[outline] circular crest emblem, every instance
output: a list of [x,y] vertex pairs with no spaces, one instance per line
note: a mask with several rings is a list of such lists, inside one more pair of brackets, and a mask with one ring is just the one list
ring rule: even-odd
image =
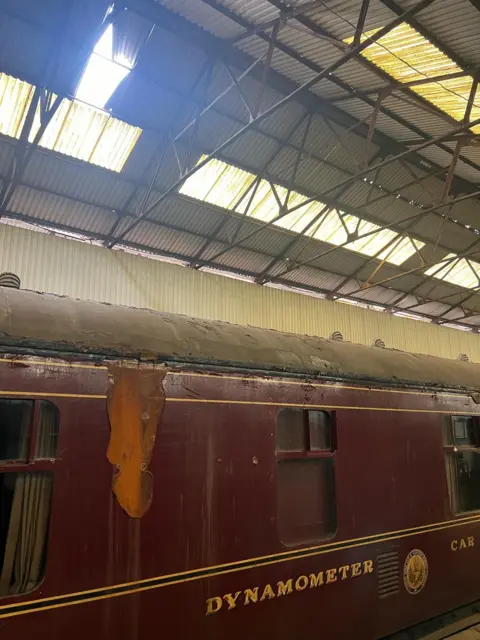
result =
[[423,589],[427,581],[428,575],[428,562],[424,553],[420,550],[414,548],[407,556],[404,565],[403,573],[405,588],[411,594],[417,594]]

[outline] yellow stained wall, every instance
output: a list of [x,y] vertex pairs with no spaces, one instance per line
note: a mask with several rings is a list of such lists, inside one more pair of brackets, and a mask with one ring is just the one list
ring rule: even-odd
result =
[[19,228],[0,224],[0,272],[13,271],[21,277],[22,288],[121,305],[185,314],[193,316],[326,337],[336,330],[341,331],[347,341],[370,344],[377,338],[383,338],[387,347],[457,359],[459,353],[466,353],[472,361],[480,362],[480,339],[479,335],[355,307],[349,305],[248,283],[118,251],[111,251],[100,247]]

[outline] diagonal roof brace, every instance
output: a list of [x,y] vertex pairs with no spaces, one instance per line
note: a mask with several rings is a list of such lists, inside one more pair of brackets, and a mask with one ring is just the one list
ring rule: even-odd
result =
[[[147,208],[143,215],[146,215],[156,208],[160,203],[183,184],[185,180],[197,171],[251,129],[253,125],[262,122],[279,110],[285,105],[317,84],[323,79],[374,43],[404,21],[406,17],[414,15],[423,9],[433,4],[434,0],[421,0],[419,2],[379,30],[367,40],[352,48],[329,66],[309,80],[252,120],[220,145],[209,155],[181,178],[174,183]],[[107,245],[111,248],[137,226],[143,217],[140,217],[129,225]],[[424,148],[431,145],[433,141],[428,141],[417,149]],[[361,173],[347,182],[353,181],[362,175]],[[403,153],[412,154],[412,149]],[[128,5],[133,0],[126,0]],[[343,183],[335,186],[341,187]]]

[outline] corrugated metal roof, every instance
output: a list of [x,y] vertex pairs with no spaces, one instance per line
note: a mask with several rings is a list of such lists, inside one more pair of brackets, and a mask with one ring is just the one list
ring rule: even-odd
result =
[[[362,55],[396,80],[403,82],[409,82],[463,71],[458,65],[408,24],[404,23],[395,28],[365,49]],[[415,85],[412,90],[460,122],[464,116],[473,82],[472,75],[433,83]],[[478,102],[474,100],[471,116],[472,120],[480,118],[480,92]],[[376,32],[372,31],[364,34],[364,40],[370,37]],[[480,131],[480,124],[475,130]]]
[[[268,22],[278,17],[280,12],[276,7],[267,0],[221,0],[221,4],[241,16],[245,19],[254,24],[260,24]],[[290,4],[298,5],[306,2],[308,0],[299,0],[298,2]]]
[[335,46],[294,20],[285,25],[279,32],[278,38],[280,42],[287,45],[314,64],[321,68],[326,68],[339,59],[343,52],[343,47]]
[[201,27],[206,30],[221,38],[233,38],[245,31],[242,27],[207,4],[200,2],[194,2],[188,0],[154,0]]
[[17,138],[19,137],[28,112],[28,107],[31,101],[34,90],[33,86],[0,72],[0,133],[9,136]]
[[[436,114],[433,105],[422,105],[413,101],[413,98],[407,97],[400,93],[388,97],[382,101],[382,106],[394,113],[407,122],[414,123],[416,127],[420,129],[427,134],[433,137],[442,135],[455,126],[457,124],[448,115]],[[415,134],[410,137],[415,137]]]
[[[418,22],[432,33],[467,63],[475,65],[480,64],[480,51],[478,44],[480,37],[480,22],[477,10],[473,3],[468,0],[437,0],[432,5],[424,9],[417,17]],[[396,0],[400,7],[407,9],[416,4],[416,0]]]
[[[398,122],[382,113],[379,113],[376,120],[376,128],[391,137],[399,141],[408,140],[412,140],[412,131],[406,126]],[[361,100],[357,98],[353,98],[341,103],[341,109],[361,121],[367,120],[372,115],[372,107]]]
[[383,86],[387,84],[384,80],[380,78],[374,71],[369,69],[360,62],[360,61],[352,59],[338,69],[335,73],[336,76],[340,78],[350,86],[350,87],[361,90],[365,90],[374,87]]
[[[48,126],[40,141],[40,146],[116,171],[120,171],[142,131],[114,118],[110,114],[80,102],[64,99]],[[13,137],[19,138],[34,92],[33,86],[5,74],[0,74],[0,133]],[[38,104],[29,138],[29,142],[33,141],[40,127],[40,107]]]
[[132,69],[136,62],[143,45],[147,40],[153,28],[152,23],[136,13],[128,11],[120,11],[113,22],[113,60],[117,63],[125,65]]
[[[349,0],[329,0],[327,3],[319,2],[317,7],[313,8],[305,14],[309,19],[319,26],[325,29],[340,40],[343,40],[354,33],[358,18],[360,7],[360,3]],[[364,27],[364,31],[382,27],[395,17],[390,10],[378,0],[371,0],[369,5]]]
[[[184,23],[180,30],[167,31],[159,24],[138,58],[138,64],[111,101],[113,111],[144,128],[152,127],[157,133],[146,131],[129,162],[127,176],[138,176],[138,183],[54,154],[36,152],[12,203],[13,211],[34,217],[49,223],[106,233],[115,218],[111,210],[121,210],[135,189],[140,189],[129,209],[137,214],[146,192],[146,181],[153,169],[149,165],[163,130],[176,132],[193,118],[203,100],[201,82],[192,95],[191,88],[208,57],[192,38],[185,38]],[[298,209],[217,260],[235,271],[250,272],[261,269],[283,251],[300,262],[344,241],[356,226],[376,232],[349,245],[351,250],[339,249],[313,264],[333,273],[324,277],[317,268],[303,267],[285,275],[299,285],[328,289],[327,281],[345,283],[345,277],[360,268],[359,274],[369,274],[378,262],[361,269],[372,255],[415,266],[417,255],[411,238],[390,229],[378,232],[374,224],[396,224],[417,236],[427,257],[439,239],[438,260],[452,252],[458,253],[477,236],[475,232],[433,213],[412,225],[401,220],[423,212],[417,205],[430,206],[442,198],[443,180],[434,178],[406,187],[414,178],[404,166],[397,163],[367,177],[378,182],[356,181],[336,201],[347,213],[342,218],[334,211],[323,219],[323,229],[313,222],[321,203]],[[294,168],[306,121],[293,132],[306,108],[292,101],[259,126],[225,149],[221,159],[243,167],[210,187],[210,207],[182,197],[169,198],[149,214],[155,225],[146,220],[129,233],[126,240],[169,255],[192,256],[205,245],[206,235],[218,235],[207,251],[213,256],[234,239],[238,221],[231,209],[240,189],[255,178],[247,170],[261,172],[283,143],[283,149],[267,168],[267,177],[276,184],[287,184]],[[355,174],[364,159],[366,126],[360,135],[347,133],[339,123],[351,122],[347,114],[368,122],[376,96],[373,92],[368,104],[358,97],[331,106],[319,101],[317,107],[330,115],[328,123],[316,114],[313,119],[290,199],[301,203],[300,192],[318,195]],[[277,41],[293,54],[275,49],[271,68],[299,85],[315,76],[314,68],[327,68],[345,49],[308,30],[309,21],[340,41],[353,35],[361,4],[342,0],[329,0],[281,26]],[[415,127],[430,136],[449,131],[448,120],[420,105],[412,91],[407,103],[399,92],[383,100],[382,107],[393,115],[377,114],[376,130],[400,141],[420,137]],[[467,0],[459,0],[463,11],[455,11],[450,0],[436,0],[434,7],[418,14],[419,21],[445,40],[461,57],[473,45],[478,19]],[[190,161],[194,162],[248,122],[248,114],[236,90],[231,91],[201,121]],[[363,90],[382,87],[389,81],[367,61],[353,60],[311,89],[320,97],[345,96],[344,84]],[[224,40],[244,33],[244,28],[206,3],[183,0],[156,0],[161,4]],[[115,137],[115,126],[123,141],[126,124],[111,125],[80,105],[72,109],[85,124],[86,135],[69,137],[66,147],[51,145],[60,151],[76,153],[79,157],[106,164],[103,144],[92,142],[96,130]],[[120,15],[116,55],[133,61],[152,23],[128,11]],[[220,0],[223,5],[254,26],[278,17],[280,11],[268,0]],[[278,204],[267,183],[263,181],[250,215],[243,222],[242,233],[248,234],[278,212]],[[177,163],[170,145],[148,202],[152,202],[178,178]],[[74,27],[75,35],[83,34],[83,57],[89,52],[88,41],[99,18],[99,6],[85,0],[86,13]],[[371,0],[364,31],[379,29],[395,17],[380,0]],[[448,215],[465,225],[476,226],[478,201],[458,203]],[[255,34],[236,43],[236,48],[253,56],[265,54],[269,43]],[[213,99],[232,82],[218,61],[206,100]],[[452,155],[437,147],[423,150],[425,159],[447,167]],[[27,62],[27,46],[10,43],[18,58],[18,66],[35,73],[35,61]],[[265,87],[262,110],[282,99],[280,79],[275,77],[276,90]],[[64,79],[68,67],[72,78],[80,55],[67,50],[61,65]],[[254,104],[259,90],[259,81],[248,77],[241,82],[245,94]],[[476,183],[480,180],[477,169],[460,160],[456,173]],[[422,273],[399,277],[393,284],[400,289],[422,282]],[[480,163],[480,150],[466,146],[461,154],[472,163]],[[394,291],[367,289],[361,296],[398,296]],[[417,78],[425,69],[417,70],[409,59],[405,78]],[[398,266],[384,264],[379,275],[400,274]],[[12,146],[3,160],[0,139],[0,171],[5,175]],[[436,101],[438,87],[425,85],[426,99]],[[468,87],[462,78],[448,87],[464,94]],[[380,135],[368,149],[369,158],[385,152],[376,143]],[[32,50],[44,59],[43,45],[32,36]],[[457,69],[452,61],[435,53],[445,70]],[[311,239],[301,239],[297,234],[311,222]],[[177,146],[182,159],[188,148],[188,134]],[[456,291],[458,286],[438,280],[439,288]],[[382,248],[389,240],[396,256],[386,254]],[[20,0],[32,4],[32,15],[44,19],[30,0]],[[461,26],[470,45],[464,45],[459,36]],[[446,33],[448,12],[453,33]],[[410,0],[399,0],[401,6],[411,6]],[[288,7],[302,6],[303,2],[292,1]],[[285,188],[277,187],[279,198],[285,194]],[[383,188],[395,192],[387,198]],[[119,232],[133,219],[123,221]],[[407,30],[411,39],[420,36]],[[54,138],[55,121],[49,131]],[[283,141],[293,131],[289,144]],[[406,125],[395,122],[398,115]],[[17,130],[22,119],[17,113]],[[398,192],[408,200],[395,198]],[[42,195],[37,188],[51,191]],[[215,205],[225,205],[223,213]],[[468,13],[471,25],[463,19]],[[437,16],[436,7],[445,11]],[[243,69],[232,69],[238,76]]]
[[14,156],[15,151],[15,147],[12,140],[7,139],[0,135],[0,176],[6,176]]
[[9,206],[10,210],[42,221],[71,227],[94,233],[107,234],[116,220],[116,216],[104,210],[50,194],[43,193],[21,186],[16,189]]
[[[229,209],[244,213],[251,198],[251,203],[247,213],[249,217],[276,225],[298,233],[303,233],[333,245],[346,245],[347,249],[372,257],[399,265],[416,252],[413,242],[408,238],[403,238],[393,231],[388,229],[376,231],[379,227],[372,223],[352,215],[347,215],[335,210],[321,212],[326,206],[321,202],[313,202],[303,207],[302,202],[307,198],[294,191],[289,194],[288,207],[297,209],[286,215],[281,215],[277,199],[284,203],[288,190],[278,185],[271,185],[263,179],[254,187],[254,175],[219,160],[212,160],[184,183],[180,190],[182,194]],[[424,242],[415,241],[417,249],[423,248]]]
[[59,193],[80,200],[94,202],[100,206],[112,209],[121,208],[132,189],[132,184],[120,178],[119,174],[66,158],[47,151],[38,150],[33,156],[25,172],[24,179],[25,183],[50,191]]

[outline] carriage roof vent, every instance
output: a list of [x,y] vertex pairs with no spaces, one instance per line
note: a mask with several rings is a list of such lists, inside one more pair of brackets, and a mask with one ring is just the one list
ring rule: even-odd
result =
[[373,345],[374,347],[383,348],[386,346],[384,340],[380,338],[377,338],[373,343]]
[[470,360],[469,356],[467,354],[463,353],[461,353],[457,358],[457,360],[465,362],[469,362]]
[[329,340],[339,341],[343,341],[344,338],[342,333],[339,331],[334,331],[330,336]]
[[20,289],[21,280],[16,274],[9,272],[4,272],[0,274],[0,286],[9,288]]

